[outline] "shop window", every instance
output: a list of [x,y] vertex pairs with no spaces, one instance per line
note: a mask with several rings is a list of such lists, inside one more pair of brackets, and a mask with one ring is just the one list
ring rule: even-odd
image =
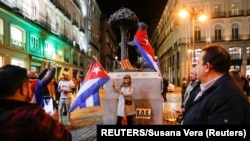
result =
[[11,46],[18,49],[25,50],[25,31],[19,27],[15,26],[16,25],[11,25],[10,29],[11,35]]
[[45,42],[44,51],[44,55],[49,58],[52,59],[56,58],[55,57],[55,50],[54,46],[50,43],[49,42]]
[[3,65],[3,56],[0,56],[0,67],[4,66]]
[[15,58],[12,58],[11,60],[11,64],[14,65],[20,66],[21,67],[26,68],[26,64],[24,60],[19,59]]
[[242,55],[241,50],[242,52],[241,47],[230,47],[229,49],[229,53],[231,57],[232,60],[238,59],[242,59]]
[[4,32],[4,26],[3,21],[4,20],[0,19],[0,44],[3,44],[3,40]]

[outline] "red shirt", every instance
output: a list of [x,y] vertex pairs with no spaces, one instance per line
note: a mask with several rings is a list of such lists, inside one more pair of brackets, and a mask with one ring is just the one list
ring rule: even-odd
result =
[[37,84],[38,80],[39,79],[31,79],[29,80],[30,86],[30,88],[32,92],[32,94],[34,94],[35,88]]

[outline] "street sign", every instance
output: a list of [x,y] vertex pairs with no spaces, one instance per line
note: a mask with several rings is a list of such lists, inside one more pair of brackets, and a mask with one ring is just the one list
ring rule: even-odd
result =
[[136,111],[136,118],[139,119],[150,119],[151,117],[151,109],[143,108],[137,108]]

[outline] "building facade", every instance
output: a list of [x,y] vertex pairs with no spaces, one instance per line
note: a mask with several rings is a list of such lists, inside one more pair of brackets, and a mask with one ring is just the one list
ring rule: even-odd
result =
[[69,71],[71,76],[75,79],[79,73],[86,73],[90,64],[92,63],[94,55],[98,59],[100,59],[99,51],[100,49],[99,39],[100,35],[100,23],[99,21],[101,13],[98,6],[94,0],[44,0],[40,1],[26,0],[1,0],[0,5],[0,67],[6,64],[14,64],[38,72],[41,70],[44,63],[51,61],[55,62],[57,65],[57,71],[56,76],[59,77],[64,70]]
[[117,37],[111,27],[108,22],[108,19],[106,15],[102,15],[100,21],[100,29],[101,27],[100,35],[100,42],[101,46],[100,53],[100,61],[103,67],[107,69],[106,70],[107,72],[111,72],[118,68],[118,62],[117,58],[118,44]]
[[[229,52],[231,56],[232,62],[231,68],[237,69],[243,72],[247,75],[250,75],[250,0],[173,0],[169,0],[165,8],[159,23],[152,36],[151,41],[152,45],[155,47],[156,53],[160,61],[161,70],[163,75],[171,80],[176,85],[180,85],[182,77],[188,78],[191,67],[195,64],[201,50],[201,47],[207,44],[217,43],[223,45]],[[180,18],[179,14],[182,9],[187,9],[189,15],[184,19]],[[203,13],[208,17],[203,23],[198,20],[198,16]]]

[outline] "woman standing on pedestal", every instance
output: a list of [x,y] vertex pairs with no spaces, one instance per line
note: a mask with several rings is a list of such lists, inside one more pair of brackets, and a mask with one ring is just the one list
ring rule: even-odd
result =
[[112,81],[112,85],[113,85],[114,92],[119,94],[118,104],[117,113],[117,120],[116,124],[119,125],[123,125],[124,123],[122,122],[124,117],[126,117],[127,125],[132,125],[134,124],[134,120],[136,112],[135,111],[135,107],[133,99],[134,88],[131,84],[131,76],[127,74],[123,77],[123,82],[120,87],[117,87],[114,82],[115,81]]

